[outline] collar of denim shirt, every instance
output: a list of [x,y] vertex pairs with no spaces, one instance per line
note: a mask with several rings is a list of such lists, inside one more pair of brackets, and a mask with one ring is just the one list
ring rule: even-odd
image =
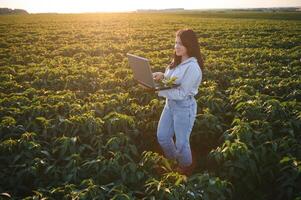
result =
[[198,60],[194,57],[189,57],[189,58],[179,64],[182,65],[192,61],[196,61]]

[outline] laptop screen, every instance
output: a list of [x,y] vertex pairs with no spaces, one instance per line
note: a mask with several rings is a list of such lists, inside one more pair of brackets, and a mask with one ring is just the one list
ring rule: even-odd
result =
[[148,59],[144,58],[131,54],[127,54],[129,60],[129,64],[132,69],[134,77],[137,81],[141,82],[150,87],[153,88],[155,87],[155,84],[153,79],[152,72],[150,68]]

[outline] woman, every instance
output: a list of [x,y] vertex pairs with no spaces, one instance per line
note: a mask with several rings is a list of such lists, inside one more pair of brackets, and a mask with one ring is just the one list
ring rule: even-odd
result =
[[[194,123],[197,110],[197,104],[194,95],[198,94],[198,89],[202,79],[203,60],[200,51],[198,40],[195,33],[190,28],[176,31],[175,49],[173,61],[171,63],[166,69],[164,74],[161,72],[157,72],[153,73],[154,79],[158,81],[167,78],[176,77],[175,83],[179,83],[180,87],[159,91],[158,96],[166,97],[166,102],[159,121],[157,131],[157,139],[164,152],[165,156],[169,159],[178,161],[178,166],[176,170],[180,173],[188,175],[191,173],[192,157],[189,139]],[[175,133],[176,143],[174,143],[173,137]]]

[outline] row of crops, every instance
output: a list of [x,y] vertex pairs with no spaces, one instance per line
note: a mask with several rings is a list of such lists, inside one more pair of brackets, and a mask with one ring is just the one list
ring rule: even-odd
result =
[[[103,14],[0,16],[0,199],[207,199],[251,199],[301,200],[301,22],[299,13],[221,13],[131,14]],[[149,58],[154,71],[164,71],[165,66],[170,62],[173,51],[175,31],[186,27],[192,28],[197,33],[206,64],[202,84],[196,97],[198,105],[198,115],[191,136],[191,145],[196,166],[193,175],[189,177],[173,172],[173,163],[163,157],[156,138],[156,129],[165,100],[136,86],[125,55],[129,52]]]

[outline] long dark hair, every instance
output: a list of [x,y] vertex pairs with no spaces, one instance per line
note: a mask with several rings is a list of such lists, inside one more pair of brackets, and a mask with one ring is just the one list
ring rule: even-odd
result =
[[[199,66],[203,71],[204,67],[204,63],[203,58],[200,51],[200,45],[199,45],[197,37],[194,31],[190,29],[181,29],[176,32],[176,36],[179,36],[183,45],[187,48],[187,53],[189,57],[195,57],[197,60]],[[181,63],[181,56],[177,56],[175,51],[174,53],[174,57],[172,61],[169,66],[170,69],[174,68]]]

